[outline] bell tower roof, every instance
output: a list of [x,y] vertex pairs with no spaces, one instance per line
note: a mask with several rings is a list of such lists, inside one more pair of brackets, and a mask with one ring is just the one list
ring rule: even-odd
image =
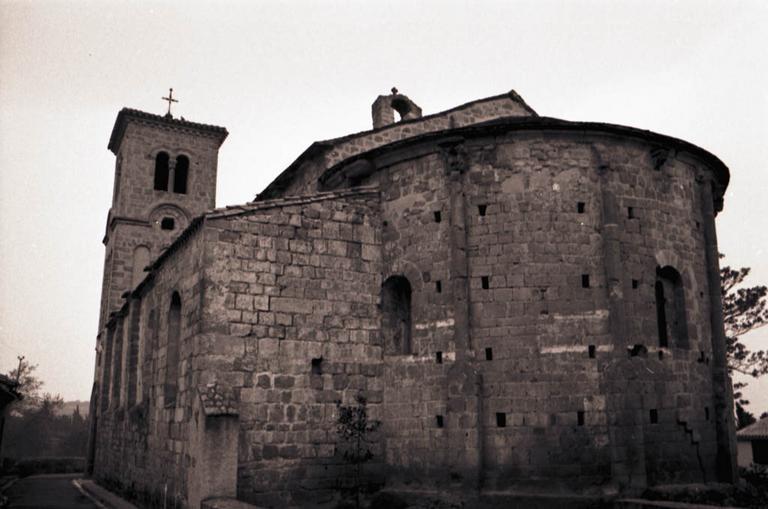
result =
[[216,139],[219,147],[229,134],[226,128],[213,125],[191,122],[182,118],[178,119],[174,118],[168,114],[161,116],[130,108],[122,108],[118,114],[109,140],[108,149],[117,155],[127,125],[131,122],[135,122],[166,130],[172,131],[193,133],[197,135]]

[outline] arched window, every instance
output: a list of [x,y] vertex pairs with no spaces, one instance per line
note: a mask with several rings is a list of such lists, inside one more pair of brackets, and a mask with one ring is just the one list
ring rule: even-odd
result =
[[155,165],[154,186],[154,190],[166,191],[168,190],[169,178],[169,155],[165,152],[159,152],[156,157]]
[[133,256],[132,279],[131,289],[135,288],[143,279],[145,275],[144,269],[149,265],[150,257],[150,250],[145,246],[138,246],[134,249]]
[[136,298],[132,300],[130,308],[130,316],[125,318],[129,321],[127,363],[127,371],[126,375],[127,385],[127,395],[126,402],[129,407],[137,402],[137,396],[139,381],[138,363],[139,349],[139,342],[141,311],[142,300]]
[[110,406],[117,409],[121,403],[121,398],[123,375],[122,377],[123,365],[123,343],[125,331],[124,324],[125,317],[118,318],[114,337],[112,374],[111,395]]
[[178,377],[179,373],[179,347],[181,331],[181,300],[177,291],[172,294],[168,317],[168,323],[166,353],[166,370],[164,394],[164,404],[167,406],[176,403]]
[[173,189],[174,193],[187,194],[187,182],[189,166],[189,160],[185,155],[181,155],[176,158],[176,163],[174,171],[174,185]]
[[669,265],[664,267],[657,267],[656,274],[655,293],[659,346],[664,347],[688,348],[688,334],[684,290],[681,277],[678,271]]
[[392,276],[385,281],[382,287],[381,298],[382,320],[382,330],[385,353],[390,354],[411,354],[411,331],[412,327],[411,310],[411,286],[408,280],[402,276]]
[[157,316],[156,310],[152,309],[149,313],[147,321],[147,327],[143,330],[142,347],[142,359],[141,363],[142,369],[142,384],[143,400],[149,400],[151,393],[151,389],[153,382],[153,378],[155,371],[155,359],[158,335]]
[[106,412],[109,406],[111,393],[110,388],[112,374],[114,339],[114,325],[112,325],[107,328],[107,334],[104,347],[102,359],[102,377],[100,387],[101,414],[102,413]]

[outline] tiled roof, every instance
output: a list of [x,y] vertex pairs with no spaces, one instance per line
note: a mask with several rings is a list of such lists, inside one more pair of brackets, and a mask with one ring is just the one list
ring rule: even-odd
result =
[[131,108],[122,108],[118,114],[109,140],[108,149],[116,153],[119,147],[126,124],[129,119],[135,119],[141,121],[150,122],[166,126],[173,129],[191,129],[210,133],[214,138],[218,138],[221,144],[228,135],[226,128],[218,126],[187,121],[187,120],[174,118],[167,115],[163,116],[149,113]]
[[765,417],[750,425],[736,432],[737,440],[745,440],[768,439],[768,417]]

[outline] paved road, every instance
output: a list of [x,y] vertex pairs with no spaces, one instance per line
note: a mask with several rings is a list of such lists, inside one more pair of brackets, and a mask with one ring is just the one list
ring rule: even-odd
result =
[[98,507],[90,499],[85,496],[72,484],[72,480],[81,477],[83,474],[53,474],[27,477],[19,480],[8,489],[5,494],[9,498],[10,508],[17,509],[94,509]]

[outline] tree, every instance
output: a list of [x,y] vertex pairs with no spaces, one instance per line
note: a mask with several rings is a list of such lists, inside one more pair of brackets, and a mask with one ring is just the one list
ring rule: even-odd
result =
[[22,395],[22,399],[11,407],[11,411],[12,415],[22,415],[40,406],[43,400],[41,393],[43,382],[33,374],[39,366],[30,364],[23,356],[19,356],[19,365],[8,373],[8,377],[18,382],[17,391]]
[[373,458],[373,453],[370,448],[372,441],[371,436],[380,426],[380,421],[368,419],[366,398],[359,393],[355,399],[356,405],[341,405],[340,401],[335,402],[338,410],[337,425],[337,432],[343,442],[343,456],[346,462],[354,466],[353,481],[353,489],[356,507],[360,508],[360,493],[362,485],[361,466]]
[[[728,266],[723,266],[720,271],[723,313],[725,329],[728,368],[731,375],[735,372],[755,378],[768,374],[768,356],[764,350],[752,351],[739,339],[742,335],[768,324],[768,290],[767,286],[741,287],[742,284],[750,272],[750,267],[735,270]],[[741,428],[756,421],[754,416],[744,408],[750,402],[743,398],[741,390],[748,384],[738,381],[734,386],[734,396],[736,404],[737,427]]]
[[13,404],[6,425],[3,456],[14,458],[49,456],[81,456],[85,454],[87,437],[87,423],[78,412],[73,417],[60,415],[64,404],[61,396],[42,392],[43,383],[35,374],[37,366],[25,361],[24,357],[19,357],[19,365],[8,373],[8,377],[19,382],[18,390],[22,395],[22,400]]

